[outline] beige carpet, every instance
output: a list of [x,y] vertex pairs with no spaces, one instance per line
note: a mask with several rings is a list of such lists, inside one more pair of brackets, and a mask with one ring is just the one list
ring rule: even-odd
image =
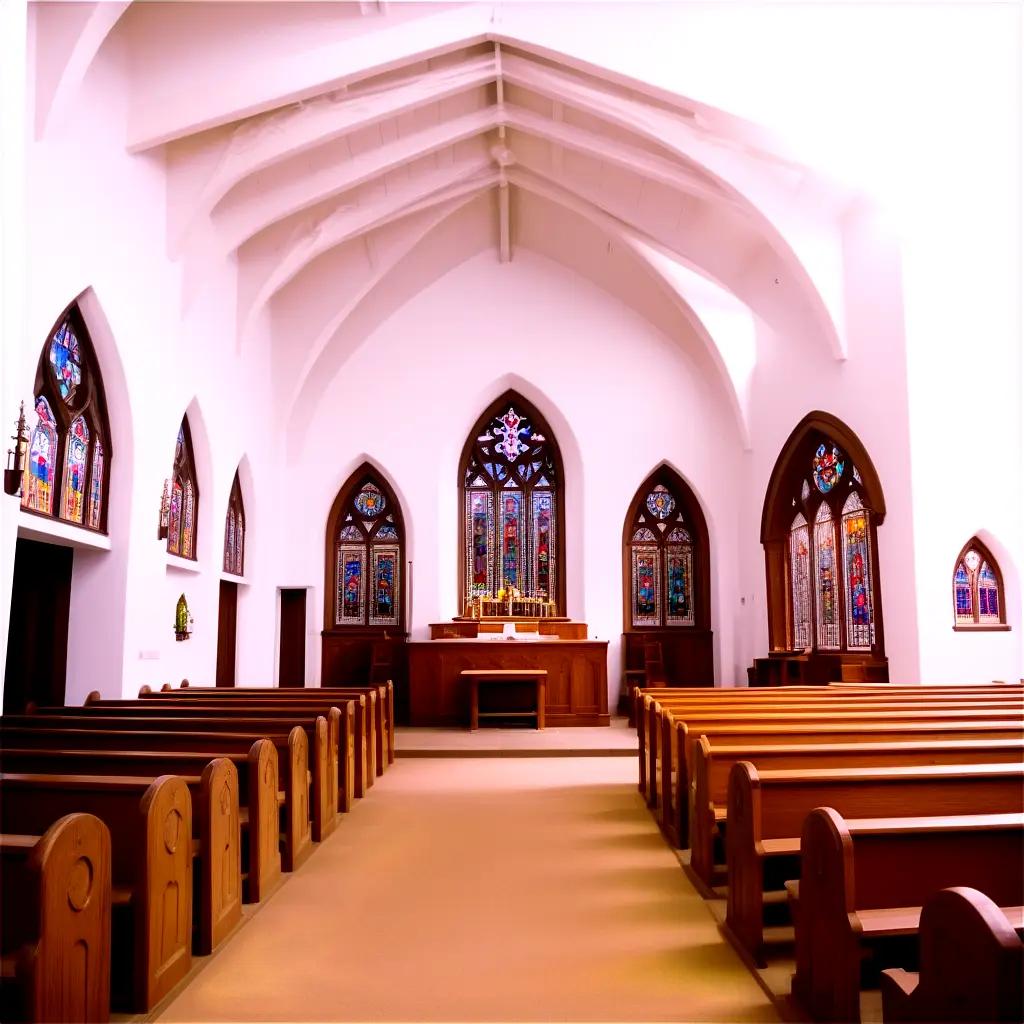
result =
[[248,924],[241,929],[159,1018],[164,1021],[777,1021],[770,1002],[723,939],[639,800],[631,758],[401,759],[333,835]]

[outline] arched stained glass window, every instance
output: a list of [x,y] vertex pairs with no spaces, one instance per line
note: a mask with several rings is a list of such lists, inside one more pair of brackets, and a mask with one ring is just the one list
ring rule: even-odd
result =
[[476,599],[497,599],[499,592],[517,591],[525,599],[553,604],[558,615],[564,612],[564,581],[562,569],[562,469],[557,444],[547,424],[527,402],[514,392],[507,392],[480,418],[465,445],[460,465],[461,526],[461,600],[463,608]]
[[336,499],[328,520],[328,566],[329,596],[326,628],[353,627],[402,627],[404,619],[403,597],[404,531],[401,509],[392,490],[371,466],[365,464],[345,483]]
[[193,560],[197,559],[197,535],[199,492],[196,476],[195,463],[187,414],[183,419],[176,439],[172,478],[167,549],[169,553]]
[[238,474],[236,470],[230,493],[226,516],[223,566],[224,571],[238,575],[244,575],[244,550],[245,516]]
[[962,550],[955,566],[953,578],[954,629],[990,628],[1007,629],[1003,595],[1002,577],[995,559],[978,538],[974,536]]
[[706,528],[695,497],[684,481],[667,466],[662,466],[640,486],[630,505],[624,527],[624,578],[629,596],[626,605],[626,632],[653,628],[706,626]]
[[35,385],[37,423],[30,434],[29,453],[22,478],[22,509],[99,531],[106,528],[107,466],[110,456],[109,433],[103,384],[91,342],[77,304],[72,304],[59,318],[42,351],[37,366]]
[[875,531],[885,511],[875,471],[851,431],[838,421],[824,413],[813,413],[796,428],[779,457],[768,488],[762,520],[762,541],[765,545],[769,598],[769,631],[773,649],[859,654],[877,657],[884,655],[879,620],[879,593]]

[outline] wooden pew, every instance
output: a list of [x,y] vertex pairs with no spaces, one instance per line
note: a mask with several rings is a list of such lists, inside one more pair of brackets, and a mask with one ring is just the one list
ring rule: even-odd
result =
[[1004,712],[1024,715],[1024,700],[1017,696],[967,701],[958,697],[933,700],[908,696],[890,699],[873,695],[853,695],[839,699],[816,696],[784,698],[765,703],[753,697],[736,702],[716,700],[709,703],[698,698],[688,698],[667,702],[651,700],[645,706],[648,723],[645,734],[649,806],[659,806],[658,791],[672,765],[664,764],[659,775],[658,767],[662,749],[671,749],[671,729],[674,720],[709,719],[714,717],[736,719],[777,715],[812,715],[834,717],[854,713],[861,708],[870,708],[873,717],[886,717],[911,714],[920,719],[937,720],[954,717],[976,719],[1003,717]]
[[[372,753],[376,733],[372,715],[374,704],[365,694],[331,698],[303,698],[292,701],[277,700],[213,698],[207,688],[192,690],[163,693],[164,700],[152,699],[155,695],[137,701],[123,700],[101,700],[95,692],[90,694],[84,707],[102,714],[106,709],[139,714],[166,714],[196,712],[249,716],[324,715],[328,720],[330,743],[334,746],[337,732],[338,792],[343,798],[338,805],[338,811],[350,811],[354,797],[363,797],[374,779],[375,761]],[[336,728],[332,708],[338,709],[340,719]]]
[[1024,946],[1018,933],[1024,928],[1024,913],[1006,913],[984,894],[970,887],[953,887],[934,894],[922,909],[919,932],[919,973],[896,968],[882,971],[881,982],[884,1024],[904,1024],[1000,1022],[1017,1024],[1024,1019]]
[[[241,921],[242,887],[238,773],[233,763],[227,758],[208,758],[199,767],[200,774],[178,776],[187,784],[191,798],[193,854],[198,866],[196,895],[199,914],[196,952],[208,955]],[[76,779],[96,780],[125,778],[140,786],[145,786],[170,773],[141,773],[130,776],[124,769],[114,774],[102,774],[46,770],[40,773],[12,771],[5,765],[3,779],[6,784],[16,779],[22,787],[31,783],[42,791],[41,801],[57,803],[68,814]]]
[[[328,741],[328,726],[321,716],[313,717],[303,712],[285,712],[257,717],[197,709],[171,709],[130,714],[131,709],[111,709],[104,715],[100,709],[63,708],[24,716],[5,716],[0,726],[5,733],[8,727],[55,729],[86,728],[95,732],[172,731],[189,734],[230,732],[248,736],[250,741],[284,731],[291,737],[295,727],[302,731],[305,742],[296,739],[287,743],[287,759],[280,759],[279,770],[286,780],[286,789],[291,775],[305,781],[312,770],[313,797],[304,801],[303,808],[312,810],[312,842],[326,838],[336,825],[336,802],[332,802],[332,794],[336,792],[333,780],[337,778],[337,746]],[[296,815],[293,846],[295,866],[310,853],[308,821],[299,819],[298,805],[292,805]],[[340,721],[340,710],[332,708],[336,731]],[[309,756],[309,746],[313,749],[312,765]]]
[[[155,751],[201,753],[208,757],[241,755],[247,757],[247,779],[249,794],[256,793],[260,801],[256,828],[249,828],[249,901],[260,903],[279,882],[282,870],[293,871],[313,852],[308,808],[309,772],[298,769],[306,749],[306,738],[301,729],[267,734],[256,739],[249,733],[189,732],[181,728],[142,729],[137,731],[79,726],[42,727],[31,715],[27,726],[10,724],[26,720],[9,715],[0,721],[0,736],[5,746],[44,751],[56,750]],[[285,790],[283,844],[279,844],[279,805],[276,795],[280,789]]]
[[390,680],[381,684],[304,688],[254,687],[221,688],[192,686],[179,688],[167,687],[157,692],[146,686],[140,688],[139,698],[163,700],[197,695],[220,701],[261,700],[282,701],[292,703],[310,700],[318,702],[362,698],[371,721],[367,735],[372,731],[375,737],[373,748],[377,775],[383,774],[386,766],[394,761],[394,690]]
[[715,844],[718,823],[726,821],[729,774],[734,763],[746,760],[760,771],[801,770],[812,768],[831,768],[990,764],[1024,764],[1024,738],[1013,740],[933,740],[926,742],[883,742],[873,741],[837,744],[721,745],[701,736],[694,750],[689,822],[690,828],[691,870],[707,887],[713,885],[715,864]]
[[734,940],[759,962],[763,963],[763,919],[766,878],[800,861],[800,831],[807,815],[816,807],[833,807],[846,818],[870,818],[898,814],[914,817],[924,816],[937,807],[950,814],[1024,813],[1024,765],[943,765],[760,771],[747,761],[733,764],[729,778],[726,847],[728,886],[726,925]]
[[60,818],[41,835],[0,834],[0,883],[2,890],[3,983],[0,1016],[4,1021],[106,1022],[110,1015],[111,939],[111,839],[106,825],[93,814],[73,813]]
[[53,776],[47,784],[39,777],[0,776],[0,828],[3,832],[30,833],[41,831],[64,813],[78,810],[98,816],[110,830],[112,858],[112,999],[127,997],[127,1009],[146,1013],[184,977],[191,965],[193,857],[191,801],[187,784],[180,777],[164,776],[151,783],[127,779]]
[[683,848],[689,845],[689,799],[695,747],[701,735],[707,735],[713,742],[762,744],[775,746],[787,743],[832,743],[859,742],[867,739],[881,741],[927,741],[937,739],[1020,739],[1024,734],[1024,716],[1008,716],[1000,721],[949,718],[937,720],[892,717],[886,713],[868,710],[861,715],[812,716],[801,718],[736,718],[725,721],[692,721],[692,730],[686,721],[673,720],[669,739],[670,757],[663,764],[664,774],[659,791],[660,820],[668,838]]
[[[237,753],[217,755],[234,765],[241,839],[240,854],[243,901],[252,903],[262,900],[281,878],[281,858],[279,848],[279,802],[284,796],[277,789],[277,753],[269,739],[254,742],[246,754]],[[73,749],[39,746],[35,748],[0,748],[0,772],[140,777],[169,774],[187,777],[201,776],[214,756],[210,753],[176,751]],[[203,925],[201,932],[208,936],[199,952],[209,952],[237,922],[238,915],[224,914],[219,922]],[[210,796],[223,802],[231,802],[230,786],[219,794],[215,790]],[[197,808],[196,819],[200,819],[204,813],[193,791],[193,806]]]
[[922,907],[937,890],[959,885],[978,889],[1002,908],[1016,915],[1024,904],[1024,814],[1007,814],[846,820],[832,808],[821,807],[807,815],[801,835],[802,862],[799,883],[787,883],[796,929],[796,972],[793,978],[793,996],[814,1021],[860,1021],[860,971],[863,948],[877,939],[917,935]]

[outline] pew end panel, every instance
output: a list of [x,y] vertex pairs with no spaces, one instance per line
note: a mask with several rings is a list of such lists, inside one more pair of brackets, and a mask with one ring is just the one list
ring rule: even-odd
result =
[[[285,810],[286,817],[283,868],[287,873],[296,870],[312,852],[313,834],[310,819],[310,767],[308,738],[304,727],[294,726],[289,733],[288,746],[287,777],[284,784],[287,792]],[[314,781],[314,789],[324,786],[325,764],[322,759],[314,764],[314,780],[319,772],[319,781]],[[318,822],[317,829],[322,828],[322,822]]]
[[922,1024],[926,1022],[1018,1022],[1024,1019],[1024,945],[1006,915],[994,902],[978,890],[966,887],[953,887],[939,892],[924,905],[920,925],[920,973],[913,973],[899,969],[883,970],[881,981],[884,1021],[888,1024]]
[[146,997],[135,1008],[142,1013],[150,1010],[186,975],[191,966],[192,909],[192,807],[188,786],[181,777],[161,776],[152,783],[142,798],[139,811],[145,819],[145,828],[140,831],[146,847],[138,853],[145,880],[138,898],[133,900],[135,927],[135,993]]
[[[328,721],[322,716],[318,716],[315,723],[313,748],[314,754],[314,765],[327,766],[325,773],[314,769],[312,793],[313,811],[312,841],[321,842],[333,831],[336,823],[337,799],[335,794],[337,774],[337,766],[335,758],[331,756],[332,747],[336,753],[337,745],[330,742]],[[297,771],[299,766],[295,765],[292,771]]]
[[196,812],[201,818],[200,834],[202,838],[202,891],[210,896],[201,901],[201,916],[199,932],[199,950],[203,955],[212,952],[240,922],[242,910],[241,859],[241,832],[239,808],[239,782],[237,770],[233,762],[226,758],[214,758],[204,769],[201,782],[201,802]]
[[30,837],[12,836],[0,838],[0,871],[4,875],[5,942],[21,943],[14,952],[15,968],[12,993],[5,992],[4,1013],[7,1020],[107,1022],[110,1015],[111,942],[111,838],[106,825],[92,814],[74,813],[60,818],[27,851],[19,841]]
[[279,789],[278,752],[273,742],[265,738],[253,742],[248,757],[249,793],[250,799],[248,902],[261,903],[280,882],[283,868],[279,837],[280,830],[278,796]]

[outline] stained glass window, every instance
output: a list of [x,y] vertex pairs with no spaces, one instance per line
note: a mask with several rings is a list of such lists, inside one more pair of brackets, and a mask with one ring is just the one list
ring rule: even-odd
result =
[[168,552],[194,561],[197,557],[197,535],[199,495],[189,423],[187,415],[183,418],[176,438],[172,477],[167,545]]
[[400,627],[402,623],[402,597],[403,531],[400,511],[392,493],[371,467],[364,465],[344,485],[337,498],[328,523],[329,541],[335,557],[329,571],[333,576],[334,600],[327,627],[360,626]]
[[29,452],[22,479],[22,507],[35,513],[51,516],[97,531],[105,528],[106,502],[106,469],[110,456],[105,398],[101,376],[81,314],[74,304],[61,317],[40,353],[35,380],[35,407],[37,422],[30,433]]
[[792,524],[789,541],[789,563],[793,626],[793,647],[803,651],[811,646],[811,593],[810,570],[809,533],[807,521],[802,514],[798,514]]
[[859,498],[858,493],[853,491],[843,506],[842,530],[843,534],[843,560],[845,576],[846,636],[848,649],[870,649],[874,641],[874,625],[871,601],[871,569],[868,536],[868,514]]
[[79,416],[72,423],[68,439],[65,446],[65,455],[62,485],[62,501],[61,518],[81,524],[84,512],[85,484],[89,438],[88,430],[83,417]]
[[225,522],[225,535],[223,567],[224,571],[238,575],[244,575],[244,552],[245,516],[238,473],[236,471],[231,488]]
[[770,601],[784,603],[786,613],[769,614],[770,636],[774,649],[882,655],[878,617],[878,589],[875,538],[876,521],[861,472],[850,452],[818,428],[801,435],[798,427],[778,464],[769,486],[762,538],[768,555]]
[[954,628],[968,628],[979,626],[1005,626],[1005,614],[1001,602],[1002,581],[995,561],[976,536],[964,548],[956,564],[953,578]]
[[836,583],[835,533],[833,517],[829,506],[823,502],[820,506],[815,519],[814,532],[814,564],[817,619],[817,646],[821,649],[838,649],[840,645],[839,630],[838,599]]
[[463,606],[477,598],[497,598],[498,592],[514,588],[524,598],[541,603],[552,602],[560,609],[563,599],[559,548],[561,521],[560,494],[561,467],[557,447],[546,425],[521,397],[509,391],[478,422],[464,448],[460,478],[462,495],[462,588]]
[[627,566],[627,584],[630,594],[626,629],[654,627],[692,627],[696,625],[698,608],[696,575],[698,564],[689,509],[697,508],[695,499],[682,480],[664,466],[640,487],[631,503],[624,530],[625,557]]

